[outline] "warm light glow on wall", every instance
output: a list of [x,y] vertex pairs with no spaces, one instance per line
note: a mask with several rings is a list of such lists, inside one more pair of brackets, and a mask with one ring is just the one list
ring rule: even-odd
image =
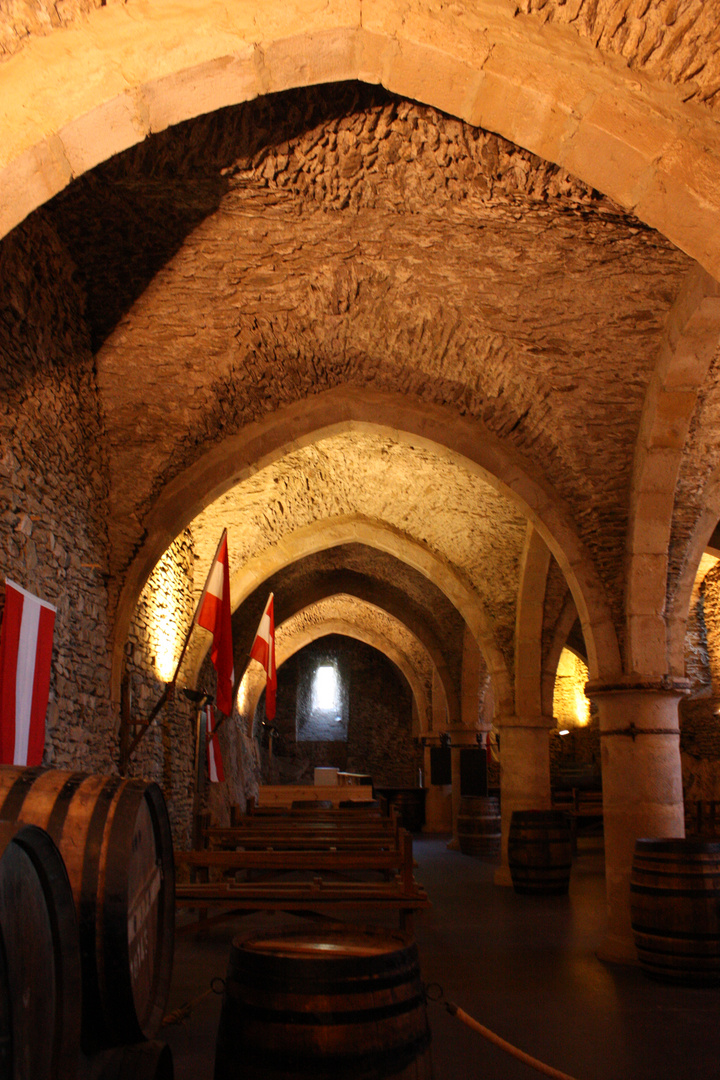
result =
[[242,678],[237,691],[237,708],[240,716],[245,716],[248,703],[248,672],[246,671]]
[[584,686],[588,679],[588,668],[578,655],[566,648],[562,651],[557,669],[553,698],[553,714],[561,728],[586,726],[590,719],[590,703],[584,692]]
[[183,636],[183,614],[186,583],[184,573],[177,564],[171,546],[156,566],[145,590],[150,645],[155,658],[155,668],[158,678],[165,683],[172,679],[182,646]]

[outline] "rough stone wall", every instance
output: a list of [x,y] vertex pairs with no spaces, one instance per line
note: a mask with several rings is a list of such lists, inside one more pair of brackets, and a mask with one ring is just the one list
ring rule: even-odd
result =
[[[273,725],[279,733],[273,763],[269,763],[267,745],[263,747],[263,782],[312,783],[314,766],[335,766],[344,771],[369,773],[376,784],[390,786],[415,786],[422,761],[421,749],[412,737],[412,696],[408,686],[393,664],[371,647],[338,635],[331,635],[313,643],[293,656],[278,671],[277,713]],[[313,673],[318,664],[329,659],[336,663],[342,680],[348,688],[349,721],[347,742],[295,742],[295,731],[298,690]],[[256,719],[264,719],[264,695]]]
[[567,728],[585,727],[589,718],[589,704],[584,694],[584,687],[588,677],[588,666],[576,655],[565,648],[560,657],[556,676],[553,699],[553,714],[559,727]]
[[621,55],[632,69],[642,71],[651,77],[678,85],[682,90],[684,99],[698,101],[713,107],[717,105],[720,92],[720,4],[715,0],[517,0],[516,12],[537,16],[545,23],[553,22],[569,26],[603,52]]
[[116,768],[116,719],[110,707],[107,576],[107,491],[96,381],[86,328],[83,322],[83,296],[77,285],[74,269],[51,226],[40,213],[0,244],[0,568],[2,574],[57,606],[44,762],[55,767],[112,773]]
[[720,798],[720,717],[717,712],[720,701],[720,561],[709,555],[704,555],[692,594],[685,644],[686,673],[691,682],[690,694],[680,702],[681,751],[684,793],[686,800],[713,799]]
[[[191,532],[186,529],[167,550],[150,577],[139,600],[130,629],[126,646],[125,675],[129,692],[129,708],[132,719],[143,720],[148,717],[173,674],[195,607],[193,589],[195,557]],[[176,842],[182,846],[188,845],[195,785],[194,764],[195,742],[195,709],[178,690],[173,698],[162,710],[131,758],[129,773],[156,781],[164,790]]]
[[709,480],[720,466],[720,346],[698,393],[698,398],[683,451],[676,489],[669,558],[668,592],[670,596],[686,564],[688,540],[706,507],[706,491]]
[[[68,26],[85,17],[94,9],[106,6],[107,0],[0,0],[0,62],[8,59],[19,50],[30,37],[44,36],[61,27]],[[110,3],[125,2],[125,0],[108,0]]]

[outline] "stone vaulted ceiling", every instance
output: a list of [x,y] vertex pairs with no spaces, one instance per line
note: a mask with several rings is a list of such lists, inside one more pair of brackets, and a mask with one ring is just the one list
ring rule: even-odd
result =
[[[499,438],[554,489],[598,567],[619,620],[631,464],[644,395],[657,356],[666,316],[692,263],[668,242],[570,175],[489,133],[374,88],[349,84],[272,96],[170,129],[87,174],[51,203],[48,214],[76,265],[86,292],[86,316],[95,346],[111,476],[111,570],[120,580],[143,538],[143,526],[160,492],[210,449],[272,413],[337,386],[386,392],[477,420],[489,437]],[[289,452],[224,495],[193,526],[202,560],[210,557],[219,520],[228,521],[239,565],[317,521],[350,516],[382,522],[433,551],[455,569],[477,595],[510,669],[523,518],[504,497],[455,462],[380,434],[344,435]],[[186,525],[217,492],[197,491],[179,524]]]

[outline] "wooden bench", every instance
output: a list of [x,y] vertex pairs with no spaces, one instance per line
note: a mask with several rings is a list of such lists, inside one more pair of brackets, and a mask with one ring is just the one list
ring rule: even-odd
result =
[[552,800],[552,809],[561,810],[567,814],[570,822],[573,846],[574,851],[577,847],[577,840],[580,829],[584,829],[588,832],[596,832],[603,827],[603,800],[602,791],[573,788],[568,790],[561,789],[553,791]]
[[311,811],[300,809],[265,814],[257,812],[240,817],[233,816],[234,824],[228,827],[205,827],[202,833],[202,846],[223,850],[243,849],[308,850],[386,850],[399,847],[399,823],[396,816],[382,816],[376,811],[339,810]]
[[[235,829],[208,829],[208,838],[230,832],[233,846],[237,843],[239,832],[242,845],[230,850],[208,849],[176,853],[177,868],[187,868],[194,880],[176,886],[176,907],[197,909],[201,914],[193,929],[208,925],[208,912],[213,911],[217,919],[233,912],[268,911],[324,912],[330,907],[398,911],[401,928],[409,930],[413,912],[429,905],[428,897],[413,877],[412,837],[406,832],[395,828],[384,836],[383,845],[362,846],[336,827],[331,843],[303,836],[300,846],[283,831],[278,834],[264,829],[262,837],[251,837],[252,830]],[[210,881],[211,874],[218,876],[219,880]]]

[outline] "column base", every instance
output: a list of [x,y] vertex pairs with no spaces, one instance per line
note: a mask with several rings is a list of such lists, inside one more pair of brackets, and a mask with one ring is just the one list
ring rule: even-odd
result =
[[597,958],[604,962],[635,967],[640,966],[634,941],[608,932],[596,951]]
[[494,878],[494,884],[497,886],[512,887],[513,883],[509,868],[508,866],[501,866],[495,871]]

